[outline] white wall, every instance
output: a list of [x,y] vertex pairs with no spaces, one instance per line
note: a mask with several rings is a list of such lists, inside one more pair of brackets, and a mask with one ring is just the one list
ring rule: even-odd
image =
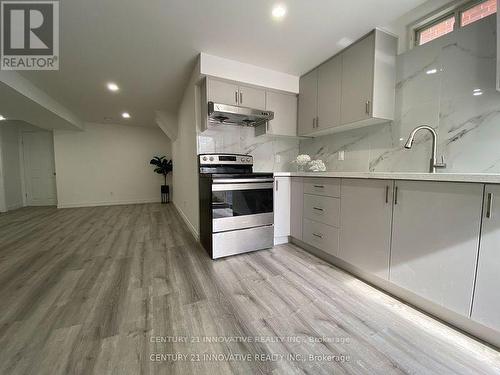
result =
[[299,93],[299,77],[261,67],[215,56],[202,53],[200,55],[200,72],[201,74],[237,81],[290,92],[295,93]]
[[84,132],[56,130],[54,136],[55,159],[57,179],[58,207],[70,207],[137,203],[160,202],[160,187],[164,177],[154,173],[152,167],[149,162],[152,157],[165,155],[171,158],[171,146],[168,137],[158,128],[147,128],[115,125],[87,124]]
[[5,210],[12,210],[23,206],[22,187],[21,166],[19,136],[20,138],[20,129],[17,123],[4,122],[0,125],[1,137],[2,165],[3,179]]
[[173,202],[195,236],[199,235],[199,205],[197,153],[197,133],[199,114],[196,82],[199,77],[199,67],[196,67],[193,73],[190,81],[186,89],[177,115],[178,121],[178,128],[177,139],[172,143],[174,165],[173,176]]

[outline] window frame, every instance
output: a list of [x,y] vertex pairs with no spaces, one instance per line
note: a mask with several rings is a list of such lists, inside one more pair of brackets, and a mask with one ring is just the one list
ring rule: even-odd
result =
[[[455,22],[453,32],[463,27],[467,27],[469,25],[463,26],[461,24],[461,19],[462,13],[488,0],[458,0],[441,8],[430,14],[429,14],[418,21],[409,26],[410,31],[410,49],[420,46],[419,41],[421,32],[444,21],[445,20],[454,16]],[[441,38],[439,37],[435,39]]]

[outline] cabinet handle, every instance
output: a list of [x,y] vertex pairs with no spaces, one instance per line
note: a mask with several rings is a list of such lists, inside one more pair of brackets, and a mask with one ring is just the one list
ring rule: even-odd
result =
[[235,91],[235,102],[238,103],[238,91]]
[[319,116],[317,116],[316,119],[316,127],[319,128]]
[[316,127],[316,118],[313,118],[313,127],[312,125],[313,129]]
[[279,181],[277,179],[275,182],[275,190],[278,191],[278,185]]
[[316,207],[312,207],[314,208],[312,209],[323,212],[324,210],[324,209]]
[[396,185],[395,189],[395,193],[394,204],[397,205],[398,203],[398,188]]
[[493,195],[492,193],[488,193],[487,196],[487,203],[486,218],[491,218],[492,211]]
[[243,94],[240,90],[240,104],[243,104]]
[[365,108],[367,116],[368,115],[370,115],[371,103],[372,102],[368,101],[367,100]]
[[385,191],[385,200],[386,204],[389,203],[389,187],[387,184]]
[[314,188],[323,188],[326,186],[322,185],[313,185]]
[[314,236],[322,239],[323,237],[323,235],[314,233],[311,234]]

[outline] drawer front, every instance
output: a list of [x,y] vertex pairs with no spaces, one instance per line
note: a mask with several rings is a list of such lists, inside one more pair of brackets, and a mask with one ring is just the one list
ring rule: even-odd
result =
[[303,241],[308,244],[317,248],[331,255],[338,256],[339,233],[339,229],[334,227],[305,218],[304,217],[303,228]]
[[304,217],[318,222],[339,228],[340,226],[340,199],[331,197],[304,194]]
[[304,193],[307,194],[335,197],[340,198],[340,179],[334,178],[304,178]]

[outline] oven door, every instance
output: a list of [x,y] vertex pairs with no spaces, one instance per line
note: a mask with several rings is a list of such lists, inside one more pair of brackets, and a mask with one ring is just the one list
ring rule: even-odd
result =
[[212,190],[212,207],[213,233],[272,225],[274,220],[273,211],[273,178],[226,179],[213,179]]

